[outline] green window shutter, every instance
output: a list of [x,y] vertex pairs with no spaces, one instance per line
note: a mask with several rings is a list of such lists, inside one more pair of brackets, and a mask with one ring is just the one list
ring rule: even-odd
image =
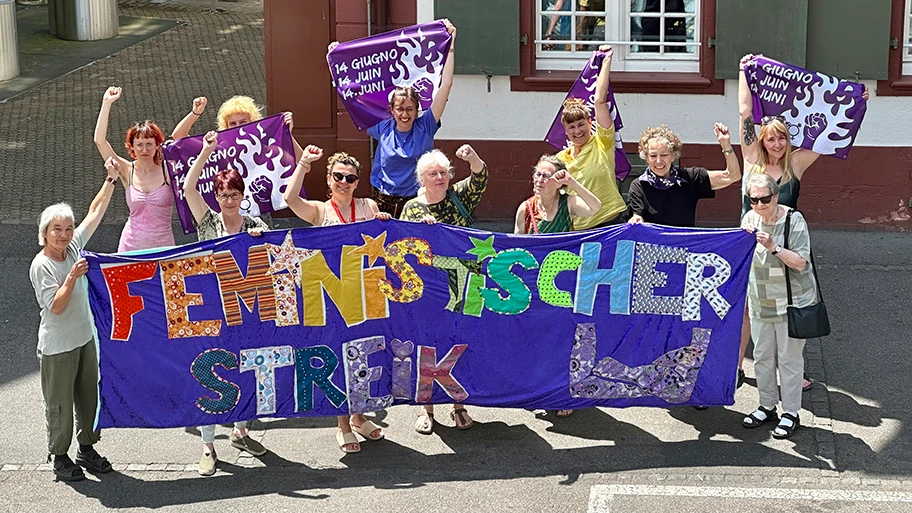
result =
[[808,19],[808,30],[807,69],[847,79],[887,79],[890,44],[891,0],[813,0],[809,0]]
[[[797,66],[806,67],[808,12],[808,0],[718,0],[716,22],[716,62],[715,77],[723,79],[737,79],[739,59],[746,54],[763,54],[768,57]],[[831,0],[821,0],[827,3]],[[842,12],[843,17],[848,13]]]
[[435,0],[435,19],[448,18],[457,29],[457,57],[454,70],[458,74],[505,75],[518,75],[520,71],[519,60],[520,33],[519,22],[519,2],[515,0]]

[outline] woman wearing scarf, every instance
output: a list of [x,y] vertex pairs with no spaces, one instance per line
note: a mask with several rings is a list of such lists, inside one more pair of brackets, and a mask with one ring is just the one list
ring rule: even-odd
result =
[[701,199],[714,197],[716,191],[740,180],[741,174],[740,166],[731,146],[729,128],[721,123],[715,123],[714,130],[726,160],[726,169],[722,171],[709,171],[702,167],[683,168],[674,163],[681,155],[682,144],[678,136],[665,125],[646,129],[639,140],[639,155],[648,165],[646,172],[630,184],[628,195],[630,223],[646,222],[679,227],[694,227],[697,203]]

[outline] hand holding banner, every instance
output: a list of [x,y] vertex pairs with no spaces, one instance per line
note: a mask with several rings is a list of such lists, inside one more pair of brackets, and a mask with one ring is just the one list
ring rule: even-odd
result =
[[[598,74],[605,56],[602,52],[596,51],[588,62],[571,88],[565,99],[572,97],[582,99],[591,112],[594,119],[595,91]],[[631,169],[630,164],[623,149],[623,142],[619,131],[623,128],[623,123],[619,113],[612,89],[609,87],[607,102],[609,106],[615,130],[615,175],[618,180],[624,180]],[[563,107],[561,106],[544,140],[560,151],[570,145],[561,121]],[[593,122],[593,134],[596,129]]]
[[759,124],[765,116],[782,116],[788,129],[791,142],[794,147],[807,149],[821,154],[846,159],[863,120],[866,109],[866,101],[863,97],[865,85],[840,79],[776,61],[757,54],[744,66],[744,72],[752,97],[754,122]]
[[421,110],[429,108],[438,89],[451,42],[451,37],[442,21],[435,21],[369,37],[341,43],[326,55],[333,83],[356,128],[364,130],[391,116],[389,109],[389,94],[396,87],[413,87],[419,95]]
[[[212,178],[218,171],[229,168],[237,170],[243,178],[246,190],[241,205],[240,214],[253,216],[286,208],[283,193],[296,165],[293,140],[289,129],[283,120],[284,114],[277,114],[252,123],[218,132],[218,144],[202,173],[198,187],[208,206],[217,212],[221,211],[215,196]],[[162,148],[180,221],[185,234],[195,232],[191,213],[182,190],[184,179],[203,146],[203,134],[164,143]]]

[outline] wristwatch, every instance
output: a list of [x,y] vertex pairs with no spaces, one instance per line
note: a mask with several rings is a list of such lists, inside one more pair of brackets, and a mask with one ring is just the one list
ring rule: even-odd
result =
[[783,249],[781,245],[776,245],[776,246],[772,252],[771,250],[771,254],[773,255],[776,255],[782,251]]

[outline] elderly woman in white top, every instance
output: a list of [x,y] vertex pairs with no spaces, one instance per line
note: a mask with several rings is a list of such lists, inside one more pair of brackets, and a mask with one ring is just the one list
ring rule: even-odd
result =
[[[88,269],[88,262],[79,255],[98,226],[110,202],[119,174],[119,162],[112,157],[105,162],[107,175],[82,222],[77,227],[72,209],[67,203],[59,203],[45,208],[39,219],[38,242],[42,249],[30,264],[29,275],[41,311],[38,335],[38,353],[42,391],[45,407],[49,460],[53,457],[53,471],[58,480],[77,481],[85,479],[82,467],[91,472],[106,473],[112,470],[111,464],[94,449],[93,445],[100,440],[100,431],[93,431],[97,406],[98,362],[85,276]],[[76,435],[79,446],[75,463],[67,456],[73,435],[73,416],[75,410]]]
[[811,247],[807,223],[798,211],[790,215],[788,238],[788,247],[783,247],[787,220],[791,208],[778,204],[779,187],[775,179],[766,174],[751,174],[745,187],[752,210],[742,218],[742,228],[755,233],[757,242],[752,263],[748,291],[748,308],[751,321],[751,335],[754,341],[754,358],[760,406],[743,419],[745,428],[755,428],[777,418],[776,409],[781,395],[783,413],[772,436],[779,439],[789,438],[800,425],[798,413],[801,406],[804,339],[796,339],[788,337],[786,271],[788,267],[794,307],[807,307],[817,302],[817,293],[810,260]]

